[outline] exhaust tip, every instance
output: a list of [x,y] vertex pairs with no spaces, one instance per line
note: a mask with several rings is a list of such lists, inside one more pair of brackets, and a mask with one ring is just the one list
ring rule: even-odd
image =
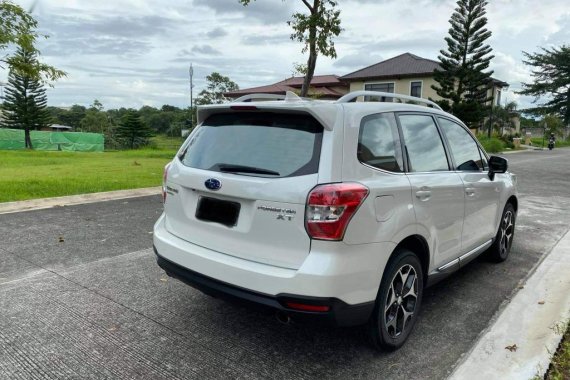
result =
[[276,317],[277,321],[281,323],[281,324],[288,325],[291,323],[291,319],[289,315],[287,313],[280,311],[279,310],[276,314]]

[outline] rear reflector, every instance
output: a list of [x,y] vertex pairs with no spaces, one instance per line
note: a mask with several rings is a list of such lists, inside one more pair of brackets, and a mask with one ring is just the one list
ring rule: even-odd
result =
[[367,196],[369,192],[368,188],[361,184],[357,183],[340,183],[332,184],[320,185],[314,188],[309,194],[306,207],[305,222],[307,232],[310,237],[314,239],[327,240],[342,240],[349,222],[359,207]]
[[326,305],[313,305],[303,304],[291,302],[286,302],[286,306],[289,308],[303,311],[318,312],[326,312],[330,310],[330,306]]

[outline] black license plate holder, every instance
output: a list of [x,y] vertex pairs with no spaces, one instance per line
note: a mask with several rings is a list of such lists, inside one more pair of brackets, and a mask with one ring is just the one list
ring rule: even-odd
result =
[[200,197],[198,201],[195,217],[199,220],[217,223],[230,227],[236,226],[238,221],[241,204],[237,202],[227,201],[209,197]]

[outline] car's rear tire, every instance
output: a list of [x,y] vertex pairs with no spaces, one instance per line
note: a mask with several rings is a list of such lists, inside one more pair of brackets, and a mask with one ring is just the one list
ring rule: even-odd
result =
[[487,252],[487,255],[490,260],[498,263],[503,262],[508,259],[514,237],[516,213],[512,204],[511,203],[507,203],[502,214],[495,240]]
[[368,333],[371,343],[376,349],[393,350],[400,348],[406,341],[416,322],[420,308],[423,292],[423,273],[421,263],[415,253],[406,249],[399,249],[389,262],[383,276],[377,297],[375,307],[368,324]]

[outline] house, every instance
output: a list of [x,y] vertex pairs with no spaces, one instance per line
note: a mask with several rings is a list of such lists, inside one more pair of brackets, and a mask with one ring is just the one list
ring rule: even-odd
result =
[[[324,99],[337,99],[349,92],[364,90],[376,91],[406,95],[438,101],[442,99],[431,86],[437,84],[434,78],[434,71],[440,68],[439,61],[423,58],[410,53],[405,53],[358,70],[340,77],[333,75],[326,75],[314,76],[311,85],[309,95]],[[287,91],[300,92],[304,77],[293,77],[274,84],[229,92],[223,95],[232,98],[236,98],[248,94],[262,93],[283,94]],[[510,85],[505,82],[491,77],[491,82],[488,91],[489,104],[500,105],[502,100],[502,91]],[[505,133],[520,132],[518,115],[513,115],[514,130],[509,128]],[[391,101],[387,98],[380,101]],[[366,100],[361,97],[357,101]]]
[[[435,70],[440,68],[439,62],[433,60],[420,57],[410,53],[405,53],[380,62],[340,77],[340,80],[349,83],[349,92],[364,90],[377,91],[407,95],[438,101],[443,99],[432,89],[432,85],[437,85],[433,74]],[[498,105],[501,101],[501,93],[504,88],[508,87],[508,83],[492,78],[492,85],[488,92],[489,98],[492,98],[493,104]]]
[[[315,75],[312,80],[309,90],[309,95],[321,99],[327,99],[334,100],[340,98],[348,92],[348,84],[340,80],[338,76],[334,75]],[[224,96],[231,98],[237,98],[246,95],[259,93],[278,94],[284,94],[289,91],[300,93],[303,83],[304,77],[292,77],[270,85],[244,89],[224,93]]]
[[72,129],[72,127],[63,125],[56,124],[52,124],[48,127],[46,127],[39,129],[42,131],[61,132],[70,132]]

